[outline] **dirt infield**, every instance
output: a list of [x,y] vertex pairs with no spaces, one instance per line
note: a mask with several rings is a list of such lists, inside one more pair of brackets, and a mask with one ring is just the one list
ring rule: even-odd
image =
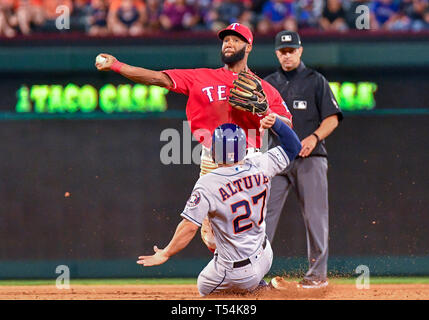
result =
[[39,285],[27,286],[0,286],[0,300],[124,300],[186,300],[215,299],[228,300],[232,299],[267,300],[389,300],[429,300],[429,284],[383,284],[371,285],[370,289],[358,289],[352,284],[331,284],[325,289],[299,289],[292,283],[288,283],[286,290],[279,291],[272,290],[246,296],[240,295],[220,295],[201,298],[198,293],[195,285],[73,285],[68,289],[58,289],[54,286]]

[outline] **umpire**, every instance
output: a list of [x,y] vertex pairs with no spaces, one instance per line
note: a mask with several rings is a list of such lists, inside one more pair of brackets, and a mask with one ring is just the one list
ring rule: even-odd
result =
[[[305,225],[307,238],[307,251],[309,263],[309,269],[298,286],[304,288],[320,288],[328,285],[327,276],[328,246],[329,219],[327,171],[328,167],[327,154],[324,139],[333,132],[343,117],[342,113],[330,88],[327,80],[319,73],[305,66],[301,59],[303,49],[299,35],[295,32],[287,31],[281,31],[275,37],[275,52],[280,64],[280,69],[264,78],[279,91],[293,116],[293,123],[294,129],[301,141],[302,148],[298,156],[286,170],[272,179],[271,195],[267,207],[266,225],[268,238],[272,242],[282,209],[291,187],[296,191]],[[279,144],[275,135],[270,130],[269,135],[269,147],[271,148]]]

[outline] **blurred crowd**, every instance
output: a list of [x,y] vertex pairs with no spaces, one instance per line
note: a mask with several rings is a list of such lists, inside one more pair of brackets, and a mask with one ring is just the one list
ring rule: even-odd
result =
[[[285,29],[299,31],[303,29],[311,29],[342,32],[356,28],[356,21],[362,13],[369,12],[369,30],[404,31],[418,31],[429,30],[429,11],[428,0],[380,0],[376,1],[360,0],[210,0],[0,0],[0,36],[13,37],[18,34],[28,35],[36,32],[81,31],[94,36],[114,35],[119,36],[137,36],[156,32],[188,30],[195,31],[216,31],[232,23],[237,22],[248,25],[253,31],[261,34],[272,33]],[[65,5],[70,16],[70,30],[58,28],[57,19],[65,13]],[[360,5],[365,5],[368,10],[362,10]]]

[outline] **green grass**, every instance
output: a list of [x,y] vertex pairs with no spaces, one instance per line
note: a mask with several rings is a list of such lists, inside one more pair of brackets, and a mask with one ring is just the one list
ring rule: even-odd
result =
[[[170,284],[174,285],[187,284],[191,284],[196,285],[197,281],[196,278],[163,278],[161,279],[150,278],[146,279],[70,279],[70,285],[138,285],[149,284],[153,285],[156,284],[161,285]],[[370,284],[429,284],[429,276],[427,277],[370,277]],[[22,279],[18,280],[0,280],[0,286],[18,286],[41,285],[55,285],[55,279],[32,280]],[[356,277],[338,277],[329,279],[330,283],[335,284],[354,284],[356,281]],[[288,281],[299,281],[301,278],[288,278]],[[270,277],[265,279],[269,281]]]

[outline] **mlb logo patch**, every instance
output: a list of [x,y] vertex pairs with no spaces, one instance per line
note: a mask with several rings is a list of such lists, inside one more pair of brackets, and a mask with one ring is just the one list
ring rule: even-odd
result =
[[307,109],[307,101],[299,100],[294,100],[293,103],[293,108],[296,109],[303,110]]
[[292,41],[292,36],[290,35],[284,35],[281,37],[281,41],[284,42],[288,42]]

